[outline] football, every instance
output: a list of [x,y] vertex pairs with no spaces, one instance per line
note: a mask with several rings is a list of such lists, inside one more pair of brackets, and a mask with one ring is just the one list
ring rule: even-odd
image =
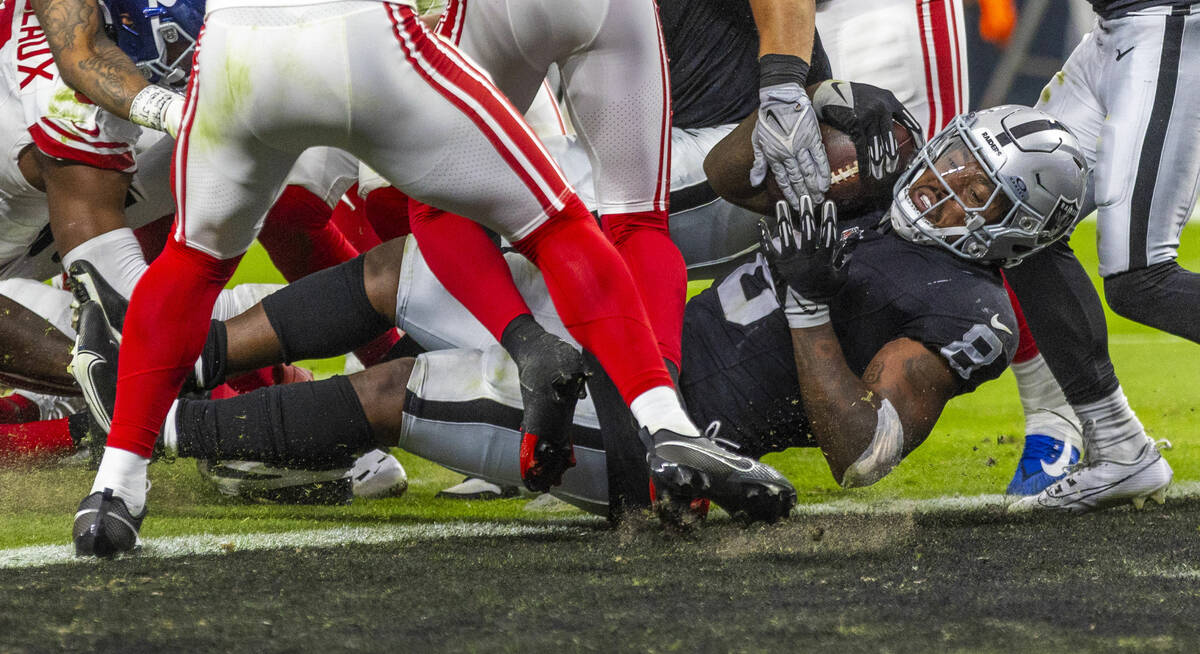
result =
[[827,124],[821,124],[822,137],[831,169],[831,183],[827,196],[837,203],[839,210],[860,211],[887,207],[891,202],[894,183],[912,161],[917,151],[916,140],[906,127],[893,121],[892,130],[898,145],[899,163],[895,170],[882,180],[877,180],[867,175],[860,174],[857,151],[854,142],[849,135]]
[[[906,127],[897,122],[893,122],[893,134],[898,144],[899,160],[896,170],[879,180],[860,174],[856,147],[850,135],[824,122],[819,125],[831,173],[831,184],[826,194],[827,198],[834,201],[840,211],[854,213],[887,208],[891,203],[893,186],[899,177],[912,161],[917,151],[917,141]],[[783,199],[772,176],[768,175],[768,192],[773,201]]]

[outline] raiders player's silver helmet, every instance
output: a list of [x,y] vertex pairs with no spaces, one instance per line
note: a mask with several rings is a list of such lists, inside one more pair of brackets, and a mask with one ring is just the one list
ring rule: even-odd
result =
[[1076,137],[1063,125],[1045,112],[1024,106],[1004,105],[959,116],[929,141],[894,187],[890,219],[895,230],[911,242],[940,245],[961,258],[1010,266],[1068,233],[1077,221],[1088,170]]

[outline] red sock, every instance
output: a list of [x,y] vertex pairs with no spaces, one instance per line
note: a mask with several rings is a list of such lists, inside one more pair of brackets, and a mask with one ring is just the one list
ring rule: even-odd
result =
[[241,257],[220,260],[171,239],[160,256],[152,262],[135,289],[126,315],[118,374],[118,386],[115,415],[107,444],[149,458],[167,412],[203,347],[209,328],[211,312],[217,296],[232,275]]
[[517,316],[532,313],[514,284],[508,265],[499,249],[481,226],[466,218],[413,201],[410,210],[411,226],[427,265],[446,289],[483,324],[498,342],[506,326]]
[[38,420],[40,416],[40,409],[34,402],[23,396],[15,393],[4,397],[0,397],[0,424],[25,423]]
[[1030,360],[1039,354],[1039,350],[1025,318],[1020,303],[1005,278],[1005,288],[1008,293],[1017,321],[1019,340],[1018,349],[1013,358],[1013,363],[1022,363]]
[[370,223],[381,240],[386,241],[411,233],[411,223],[409,199],[404,193],[393,187],[387,186],[371,191],[365,199],[366,203],[366,214]]
[[367,218],[366,201],[358,197],[358,184],[354,183],[334,208],[331,218],[332,224],[342,233],[355,249],[361,252],[366,252],[382,242]]
[[42,459],[71,454],[75,449],[75,444],[70,435],[67,417],[54,420],[36,421],[19,424],[0,425],[0,460],[7,462],[34,459]]
[[268,253],[273,263],[288,281],[294,281],[311,273],[349,260],[360,254],[331,222],[332,210],[321,199],[301,186],[290,184],[269,211],[258,239]]
[[680,363],[683,316],[686,299],[687,271],[682,255],[669,236],[667,211],[648,211],[635,213],[606,215],[602,217],[604,231],[628,266],[642,298],[662,355],[678,367]]
[[567,328],[575,339],[598,358],[627,403],[652,387],[673,385],[664,365],[637,289],[622,258],[603,236],[591,215],[577,197],[571,196],[564,211],[537,228],[530,235],[513,245],[538,266],[542,272],[555,307]]

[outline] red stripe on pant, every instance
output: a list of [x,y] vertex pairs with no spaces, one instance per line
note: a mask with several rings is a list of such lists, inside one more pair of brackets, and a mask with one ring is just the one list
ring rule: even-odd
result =
[[412,68],[434,89],[472,121],[536,199],[544,212],[548,214],[561,209],[563,197],[572,191],[561,171],[521,116],[502,94],[489,82],[486,75],[469,64],[455,48],[430,35],[419,22],[410,8],[385,5],[392,19],[397,40]]
[[120,361],[115,412],[107,445],[149,458],[166,414],[203,347],[208,331],[212,309],[217,296],[232,275],[241,257],[221,261],[171,238],[160,256],[152,262],[135,288],[125,319]]
[[540,226],[532,234],[512,245],[541,269],[552,301],[565,326],[577,341],[596,356],[613,381],[627,404],[644,392],[659,386],[671,386],[672,382],[663,363],[642,302],[626,265],[614,248],[607,242],[590,214],[577,197],[571,196],[566,210]]
[[669,68],[667,53],[658,12],[658,7],[655,3],[653,7],[658,42],[659,60],[662,82],[662,90],[663,107],[660,140],[659,162],[657,171],[658,175],[654,198],[654,210],[666,212],[669,208],[668,203],[670,180],[671,146],[671,102]]
[[[925,56],[925,84],[929,99],[929,136],[938,132],[962,109],[959,105],[959,81],[954,71],[959,58],[956,53],[958,38],[950,33],[950,24],[946,14],[954,9],[942,0],[932,0],[921,4],[923,15],[919,17],[922,34],[922,46]],[[937,86],[933,86],[935,71],[937,75]],[[926,19],[930,26],[926,35]],[[928,46],[932,40],[932,53]]]
[[460,45],[464,29],[464,21],[467,8],[466,6],[467,0],[448,0],[442,15],[436,27],[436,33],[456,46]]
[[183,182],[186,178],[186,163],[190,140],[191,127],[194,121],[195,110],[198,99],[199,57],[205,30],[202,26],[193,50],[192,68],[186,88],[182,122],[173,155],[173,163],[170,173],[170,185],[175,195],[176,207],[176,223],[175,232],[176,238],[184,238],[186,223],[186,190]]

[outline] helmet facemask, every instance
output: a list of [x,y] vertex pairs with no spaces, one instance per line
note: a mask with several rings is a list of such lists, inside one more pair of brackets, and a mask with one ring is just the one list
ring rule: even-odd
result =
[[143,75],[152,83],[178,88],[185,84],[190,70],[196,42],[203,21],[204,1],[189,0],[105,0],[104,6],[109,35],[125,53],[129,55]]
[[[896,232],[914,243],[938,245],[965,259],[1009,265],[1061,237],[1075,222],[1083,178],[1078,167],[1068,166],[1075,176],[1064,187],[1078,180],[1078,187],[1070,199],[1059,196],[1053,210],[1040,212],[1029,204],[1029,184],[1041,184],[1043,169],[1036,166],[1042,163],[1061,164],[1064,152],[1022,150],[1004,130],[1003,120],[982,111],[985,121],[976,120],[977,113],[957,117],[919,152],[915,161],[894,186],[890,219]],[[1013,115],[1028,119],[1029,108],[1009,108]],[[1037,199],[1044,204],[1048,189],[1041,188]],[[1073,137],[1059,126],[1059,132],[1074,141]],[[1049,169],[1059,177],[1060,169]],[[1035,174],[1014,175],[1010,171]]]
[[191,62],[197,40],[174,23],[167,10],[153,0],[151,0],[144,14],[149,21],[155,45],[159,54],[157,58],[136,63],[138,67],[148,79],[165,86],[178,87],[185,84],[191,69]]

